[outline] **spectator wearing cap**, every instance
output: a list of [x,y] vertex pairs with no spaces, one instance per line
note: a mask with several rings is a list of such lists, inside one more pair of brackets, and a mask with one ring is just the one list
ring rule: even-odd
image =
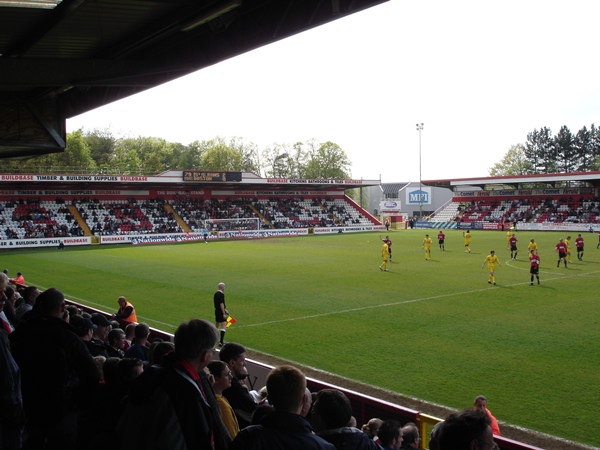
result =
[[93,332],[99,327],[90,320],[76,315],[71,318],[71,324],[75,329],[76,334],[83,340],[91,355],[95,357],[98,356],[102,356],[108,359],[108,354],[104,343],[98,343],[101,341],[93,341]]
[[107,338],[108,333],[111,329],[111,325],[108,319],[103,315],[99,313],[93,313],[91,319],[91,321],[98,327],[94,329],[92,340],[94,341],[98,341],[98,343],[103,345]]

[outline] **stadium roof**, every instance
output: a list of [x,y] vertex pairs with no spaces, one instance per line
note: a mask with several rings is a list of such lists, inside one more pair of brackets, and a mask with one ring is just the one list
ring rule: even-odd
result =
[[[384,2],[388,0],[65,0],[0,0],[0,158],[44,154],[64,150],[66,135],[66,119],[156,86],[238,55]],[[198,89],[215,89],[215,86],[199,86]],[[218,86],[226,92],[227,86]]]
[[558,183],[573,182],[582,183],[586,183],[594,187],[600,187],[600,171],[593,171],[591,172],[576,172],[557,174],[540,174],[488,177],[468,178],[437,180],[423,180],[422,183],[428,186],[451,188],[450,189],[463,186],[472,186],[484,189],[488,186],[493,185],[501,185],[517,187],[530,184],[545,184],[553,187]]

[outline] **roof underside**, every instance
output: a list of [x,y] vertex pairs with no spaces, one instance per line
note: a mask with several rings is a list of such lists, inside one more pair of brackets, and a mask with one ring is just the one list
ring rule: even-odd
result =
[[[381,3],[388,0],[64,0],[0,0],[0,157],[23,156],[63,151],[65,143],[65,119],[148,89],[246,52]],[[214,86],[203,86],[198,89],[214,89]],[[12,3],[20,6],[7,7]]]

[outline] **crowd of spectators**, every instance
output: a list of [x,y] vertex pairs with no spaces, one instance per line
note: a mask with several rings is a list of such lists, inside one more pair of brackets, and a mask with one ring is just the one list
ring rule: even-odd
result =
[[[93,235],[160,234],[166,233],[201,232],[207,227],[209,232],[236,230],[272,229],[317,227],[333,227],[372,223],[358,211],[344,200],[336,199],[271,198],[265,201],[242,197],[231,199],[202,199],[179,196],[168,202],[161,198],[146,199],[106,200],[93,197],[74,198],[68,206],[62,198],[51,201],[40,201],[39,197],[0,202],[0,239],[19,239],[84,236],[86,226]],[[76,219],[73,210],[82,218]]]
[[[67,305],[63,293],[54,287],[41,292],[33,286],[10,285],[7,273],[0,273],[0,351],[1,383],[0,448],[7,450],[33,449],[90,450],[108,448],[185,450],[193,448],[223,450],[251,449],[272,450],[316,449],[323,450],[418,450],[420,441],[419,428],[411,422],[401,425],[400,418],[373,419],[358,430],[349,398],[339,389],[324,389],[314,393],[308,390],[305,375],[296,367],[286,365],[273,368],[267,376],[265,386],[257,392],[247,386],[246,349],[238,343],[227,343],[217,352],[218,332],[213,324],[201,319],[193,319],[183,323],[176,330],[173,343],[151,337],[146,323],[111,320],[131,305],[121,296],[118,301],[121,308],[113,316],[97,313],[90,314],[73,305]],[[468,449],[476,439],[480,448],[494,449],[493,436],[500,433],[497,421],[487,408],[487,398],[478,395],[471,410],[449,416],[447,423],[435,428],[430,447],[439,450]],[[23,305],[30,305],[23,313]]]
[[[600,214],[600,197],[586,197],[534,198],[526,198],[506,200],[490,199],[466,202],[460,204],[453,220],[459,222],[489,222],[500,223],[529,222],[542,223],[546,222],[557,223],[596,223]],[[456,208],[452,204],[449,208]]]

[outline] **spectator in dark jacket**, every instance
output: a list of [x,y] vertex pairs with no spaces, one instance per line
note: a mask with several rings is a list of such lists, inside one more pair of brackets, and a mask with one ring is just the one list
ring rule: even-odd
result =
[[74,328],[62,319],[65,311],[64,295],[59,289],[51,288],[39,295],[37,302],[40,314],[19,326],[10,337],[14,357],[21,370],[24,408],[28,421],[26,427],[27,441],[26,448],[41,448],[70,450],[75,448],[77,417],[82,410],[91,406],[91,402],[99,385],[99,374],[95,363],[84,343],[76,334]]
[[352,410],[350,402],[344,393],[336,389],[323,389],[317,394],[316,399],[313,405],[312,416],[312,421],[314,429],[318,436],[333,444],[337,450],[345,450],[349,449],[358,450],[381,450],[381,447],[366,434],[356,428],[348,426],[352,415]]

